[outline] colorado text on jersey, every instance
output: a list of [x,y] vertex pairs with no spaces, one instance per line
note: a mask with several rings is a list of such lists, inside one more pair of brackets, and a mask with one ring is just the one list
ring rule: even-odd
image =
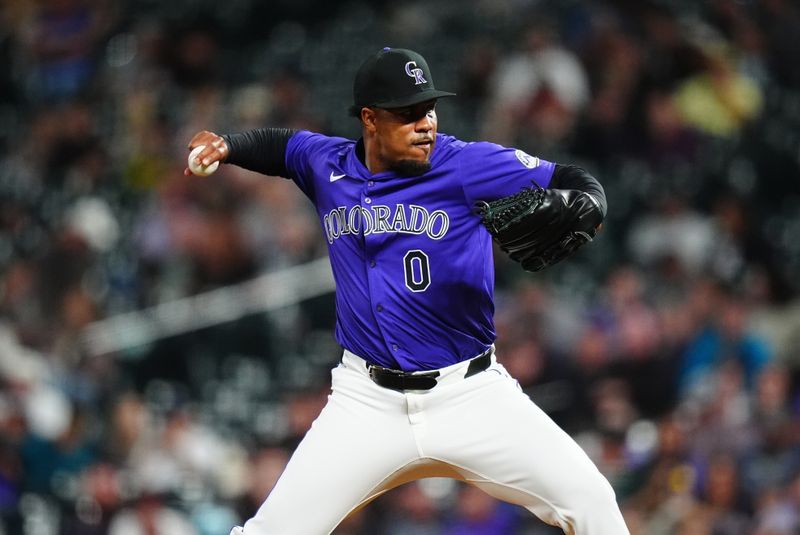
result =
[[341,206],[324,215],[323,222],[328,242],[332,243],[341,236],[351,234],[360,234],[367,235],[381,233],[398,233],[418,235],[425,234],[431,239],[440,240],[447,232],[450,224],[448,214],[442,210],[436,210],[429,212],[424,206],[397,204],[393,210],[387,205],[373,205],[367,208],[359,205],[349,207]]

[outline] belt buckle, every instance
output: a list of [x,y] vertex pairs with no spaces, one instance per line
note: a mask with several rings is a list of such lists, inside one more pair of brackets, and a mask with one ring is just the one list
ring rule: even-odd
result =
[[407,374],[401,370],[397,370],[380,366],[373,364],[368,364],[368,368],[369,374],[373,379],[382,375],[392,375],[400,377]]

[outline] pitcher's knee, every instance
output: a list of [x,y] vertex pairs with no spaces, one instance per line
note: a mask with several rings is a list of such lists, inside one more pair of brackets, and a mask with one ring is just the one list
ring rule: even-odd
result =
[[587,509],[596,509],[602,511],[606,511],[618,508],[615,492],[609,483],[604,478],[591,484],[587,486],[585,490],[584,503]]
[[562,513],[568,518],[572,532],[578,535],[624,535],[628,533],[617,502],[615,492],[604,476],[598,473],[596,477],[591,477],[574,488],[574,494],[570,497],[569,511]]

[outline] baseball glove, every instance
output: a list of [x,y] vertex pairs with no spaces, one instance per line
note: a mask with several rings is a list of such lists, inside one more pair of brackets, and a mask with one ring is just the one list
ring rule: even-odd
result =
[[482,222],[499,246],[515,261],[520,263],[525,270],[535,272],[557,263],[573,254],[579,248],[593,239],[603,219],[603,214],[597,202],[588,194],[579,190],[545,189],[538,186],[532,188],[524,188],[518,193],[489,202],[479,201],[476,208]]

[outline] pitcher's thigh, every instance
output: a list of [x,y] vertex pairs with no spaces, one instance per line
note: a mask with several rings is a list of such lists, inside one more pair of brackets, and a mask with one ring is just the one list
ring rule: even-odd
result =
[[413,440],[403,427],[355,413],[350,408],[330,401],[294,453],[276,485],[254,517],[246,522],[243,535],[324,535],[329,533],[357,506],[372,495],[391,474],[412,461],[416,451]]
[[507,377],[496,377],[477,388],[473,397],[453,409],[465,413],[468,417],[438,411],[431,427],[445,430],[443,434],[436,433],[426,445],[431,454],[463,469],[465,478],[499,499],[525,507],[546,522],[562,527],[567,533],[622,535],[627,533],[611,486],[582,449],[516,386],[516,382]]

